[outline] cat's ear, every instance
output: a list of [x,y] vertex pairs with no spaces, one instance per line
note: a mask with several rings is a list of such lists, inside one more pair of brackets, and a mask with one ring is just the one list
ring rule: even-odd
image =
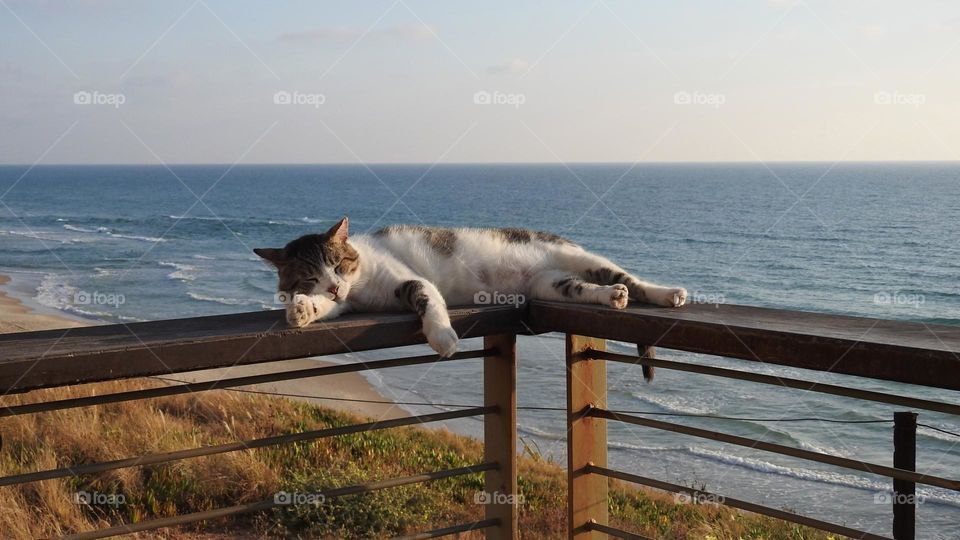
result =
[[349,221],[347,217],[344,217],[327,231],[327,234],[331,240],[338,242],[343,242],[347,240],[348,236]]
[[284,248],[254,248],[254,253],[278,268],[288,261],[288,257]]

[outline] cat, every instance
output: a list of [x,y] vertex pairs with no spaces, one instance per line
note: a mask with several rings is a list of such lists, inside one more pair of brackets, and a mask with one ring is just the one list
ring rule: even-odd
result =
[[[469,304],[493,294],[523,298],[597,304],[623,310],[631,299],[660,306],[679,307],[686,303],[687,291],[683,288],[665,287],[641,281],[612,262],[554,234],[515,228],[440,228],[404,225],[388,226],[368,235],[349,236],[349,221],[345,216],[325,233],[301,236],[281,248],[258,248],[253,251],[274,266],[279,274],[278,291],[288,298],[285,317],[291,326],[302,327],[314,321],[331,319],[349,311],[414,310],[422,320],[422,330],[430,346],[444,358],[456,353],[459,337],[450,324],[446,305]],[[646,367],[644,377],[652,378],[652,368]]]

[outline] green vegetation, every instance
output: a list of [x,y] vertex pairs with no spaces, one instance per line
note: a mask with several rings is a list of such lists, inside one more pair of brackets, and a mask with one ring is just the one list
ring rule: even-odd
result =
[[[417,428],[399,428],[150,466],[129,468],[80,478],[56,479],[0,489],[0,526],[5,538],[38,538],[270,499],[278,492],[313,493],[324,489],[480,463],[483,449],[478,441],[444,432]],[[287,400],[221,391],[14,417],[3,420],[0,474],[6,475],[349,424],[360,420],[338,412]],[[349,538],[387,537],[481,519],[484,508],[473,500],[482,487],[481,474],[476,474],[327,500],[314,505],[291,505],[229,519],[215,520],[141,536],[198,539],[258,537]],[[671,539],[825,539],[831,536],[774,520],[709,505],[676,504],[671,496],[614,483],[610,503],[613,525],[653,537]],[[528,449],[521,461],[519,483],[524,500],[520,510],[522,538],[559,538],[566,532],[564,470]],[[154,383],[126,381],[48,390],[4,398],[5,405],[145,388]],[[76,504],[76,492],[90,493],[121,504]],[[481,538],[480,532],[460,537]]]

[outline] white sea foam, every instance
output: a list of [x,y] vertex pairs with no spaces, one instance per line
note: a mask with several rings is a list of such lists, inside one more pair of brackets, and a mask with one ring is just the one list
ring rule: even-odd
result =
[[698,415],[703,414],[713,414],[717,412],[722,404],[719,400],[707,398],[703,396],[660,396],[649,394],[631,393],[631,396],[642,402],[654,405],[669,412]]
[[85,228],[80,227],[68,224],[64,224],[63,227],[66,230],[74,231],[76,232],[93,233],[97,232],[97,230]]
[[[753,458],[742,457],[728,454],[718,451],[704,448],[692,447],[685,451],[702,458],[758,472],[783,476],[809,481],[859,489],[874,492],[888,492],[891,485],[887,482],[874,480],[850,474],[801,468],[790,468]],[[918,495],[924,496],[927,502],[937,502],[954,506],[960,506],[960,493],[950,491],[937,488],[918,488]]]
[[159,261],[158,265],[174,268],[175,270],[167,275],[167,278],[186,282],[195,280],[197,276],[196,273],[197,269],[193,266],[185,264],[173,262]]
[[239,299],[210,296],[188,290],[187,295],[191,298],[200,301],[216,303],[233,306],[250,305],[254,305],[257,303]]
[[64,244],[79,242],[83,242],[85,239],[73,237],[66,237],[47,231],[29,231],[8,230],[4,231],[0,231],[0,235],[12,236],[16,236],[34,239],[46,242],[56,242]]
[[91,234],[104,234],[110,237],[122,239],[135,240],[140,241],[158,243],[167,241],[163,238],[155,237],[117,233],[106,227],[101,226],[94,229],[81,227],[68,224],[64,224],[63,228],[70,231]]
[[34,298],[42,305],[60,310],[65,310],[72,307],[73,297],[80,289],[68,284],[63,277],[56,274],[47,274],[42,279],[37,289],[37,293]]
[[687,451],[685,447],[650,446],[643,446],[627,443],[615,441],[607,442],[609,447],[642,452],[664,452]]
[[169,215],[168,218],[175,220],[190,220],[213,221],[219,221],[222,219],[217,217],[211,216],[197,216],[175,215]]
[[156,237],[133,235],[128,235],[110,232],[106,233],[112,237],[133,240],[156,243],[163,242],[168,241],[164,238]]
[[[960,438],[944,433],[926,428],[922,426],[918,426],[918,435],[950,443],[960,443]],[[935,427],[955,432],[960,433],[960,427],[944,424],[937,424]]]
[[518,424],[517,427],[518,431],[530,435],[549,440],[558,441],[566,440],[566,435],[563,433],[556,433],[542,430],[534,426],[523,424]]
[[79,306],[75,303],[75,295],[80,292],[79,288],[69,284],[64,277],[57,274],[46,274],[42,279],[36,290],[34,298],[39,304],[47,307],[80,315],[103,321],[116,320],[140,322],[144,319],[96,310],[87,305]]

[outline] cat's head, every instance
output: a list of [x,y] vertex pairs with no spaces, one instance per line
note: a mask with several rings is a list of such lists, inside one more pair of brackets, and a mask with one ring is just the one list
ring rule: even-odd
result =
[[348,220],[345,216],[325,233],[304,235],[290,242],[284,248],[254,248],[255,253],[276,267],[278,274],[278,291],[290,297],[294,294],[324,295],[340,303],[347,297],[351,286],[359,276],[359,254],[348,242]]

